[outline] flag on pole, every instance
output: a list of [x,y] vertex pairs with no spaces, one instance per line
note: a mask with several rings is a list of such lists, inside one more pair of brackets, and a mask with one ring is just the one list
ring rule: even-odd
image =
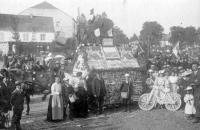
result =
[[177,58],[179,58],[178,53],[179,55],[179,49],[180,51],[179,46],[179,41],[174,47],[172,51]]
[[113,36],[112,32],[112,28],[108,30],[107,33],[109,37],[112,37]]
[[142,55],[140,54],[144,53],[144,51],[141,46],[139,42],[138,44],[138,55]]
[[99,37],[100,35],[100,29],[98,27],[95,31],[94,29],[94,33],[96,37]]
[[13,44],[12,49],[12,50],[15,55],[16,51],[16,45]]

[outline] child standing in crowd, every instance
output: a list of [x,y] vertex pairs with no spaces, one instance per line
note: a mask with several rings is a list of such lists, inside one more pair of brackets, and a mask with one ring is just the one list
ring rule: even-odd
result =
[[184,97],[184,102],[186,103],[185,107],[185,111],[184,111],[186,115],[187,119],[189,119],[189,120],[193,118],[195,113],[196,113],[196,110],[194,106],[194,97],[192,93],[192,88],[193,87],[189,86],[185,89],[187,91],[186,95]]

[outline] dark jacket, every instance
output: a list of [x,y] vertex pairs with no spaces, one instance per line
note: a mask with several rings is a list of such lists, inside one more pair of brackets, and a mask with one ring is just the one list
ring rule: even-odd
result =
[[13,107],[14,108],[19,109],[23,109],[24,99],[24,94],[18,90],[16,88],[12,93],[11,99],[11,103]]
[[196,117],[200,117],[200,71],[198,71],[195,75],[194,71],[190,76],[190,83],[196,84],[193,86],[194,96],[194,105],[196,109]]
[[106,90],[105,83],[103,79],[94,78],[92,82],[92,91],[93,95],[96,95],[98,97],[104,97],[106,94]]
[[132,88],[133,90],[132,84],[133,83],[129,81],[128,83],[124,82],[123,81],[120,88],[120,92],[127,92],[128,94],[129,99],[130,98],[132,94]]
[[69,95],[71,95],[75,93],[74,90],[74,88],[69,84],[64,84],[62,90],[62,94],[65,102],[67,103],[69,100]]

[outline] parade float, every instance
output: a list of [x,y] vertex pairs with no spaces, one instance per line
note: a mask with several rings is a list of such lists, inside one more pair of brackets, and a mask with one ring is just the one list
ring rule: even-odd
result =
[[80,48],[77,53],[78,53],[78,57],[75,63],[73,70],[74,75],[79,72],[86,74],[92,70],[97,72],[101,74],[103,77],[105,81],[107,92],[106,103],[104,104],[115,104],[120,102],[120,88],[122,81],[126,78],[124,77],[125,73],[129,73],[132,81],[134,89],[133,90],[132,101],[138,101],[139,96],[144,92],[145,88],[143,87],[144,85],[144,78],[142,69],[139,64],[137,60],[133,55],[132,50],[129,46],[122,46],[118,47],[113,45],[113,43],[112,39],[103,39],[102,43],[101,45],[85,46],[80,47]]

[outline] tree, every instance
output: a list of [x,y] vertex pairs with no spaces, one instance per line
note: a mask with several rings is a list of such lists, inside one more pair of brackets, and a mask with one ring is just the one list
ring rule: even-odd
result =
[[143,27],[141,31],[140,32],[140,40],[144,42],[144,43],[159,44],[159,42],[160,42],[162,38],[162,34],[164,29],[163,28],[160,24],[155,21],[151,22],[145,22],[143,25]]
[[113,29],[113,43],[116,45],[124,44],[128,44],[129,43],[129,39],[128,38],[119,27],[115,26]]
[[197,35],[195,27],[191,26],[189,27],[187,27],[183,30],[185,30],[184,37],[184,41],[188,43],[194,43],[196,39],[196,35]]
[[170,28],[171,36],[169,40],[171,43],[176,44],[178,42],[180,42],[180,44],[185,45],[185,44],[190,45],[197,41],[198,32],[197,31],[195,28],[196,27],[190,26],[185,28],[178,26],[174,26]]
[[134,35],[130,38],[130,42],[134,41],[138,41],[139,40],[136,34],[134,32]]
[[196,35],[197,33],[196,38],[195,42],[199,44],[200,44],[200,26],[196,31]]
[[184,35],[185,31],[184,33],[184,28],[179,26],[174,26],[170,28],[170,32],[171,36],[169,40],[169,42],[173,43],[171,44],[176,44],[178,42],[182,43],[183,42],[185,38],[184,39]]

